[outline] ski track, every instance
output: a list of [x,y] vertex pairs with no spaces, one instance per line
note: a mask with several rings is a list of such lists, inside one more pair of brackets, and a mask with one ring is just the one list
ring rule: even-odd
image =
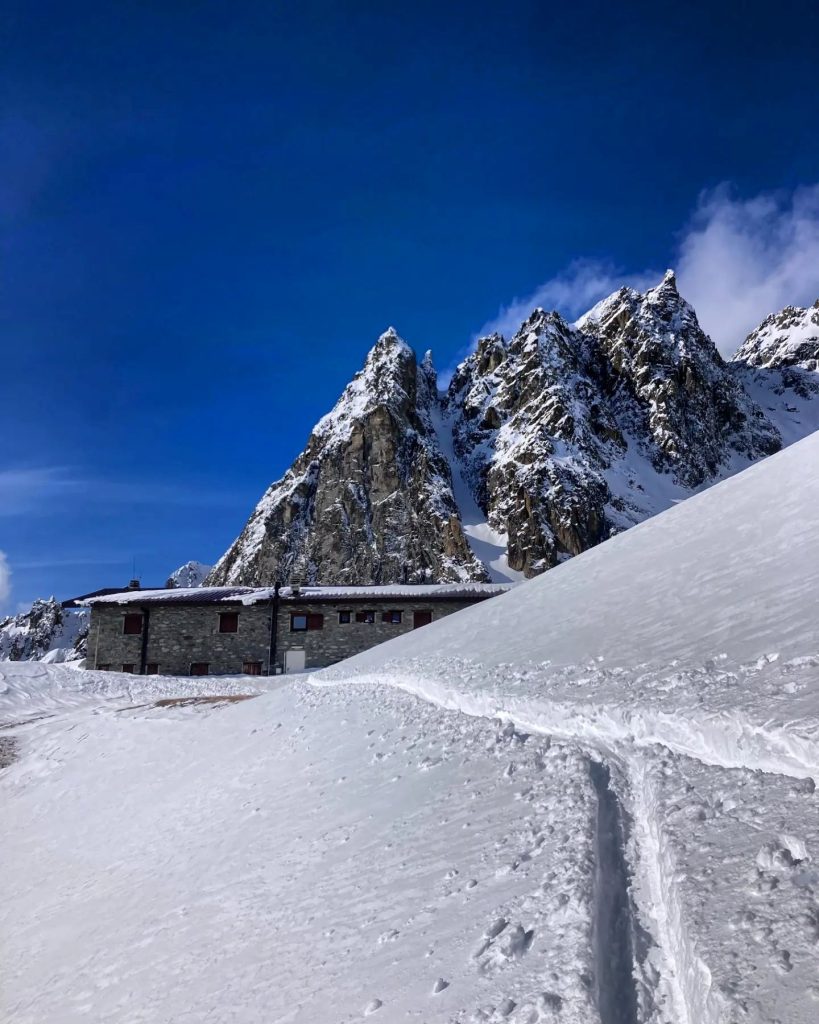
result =
[[[614,993],[600,992],[602,1024],[624,1024],[627,1020],[664,1021],[664,1007],[674,1024],[719,1024],[723,1020],[721,1001],[712,986],[711,971],[697,954],[684,923],[674,853],[662,827],[661,800],[652,776],[651,755],[662,748],[713,767],[741,769],[816,781],[819,777],[819,749],[810,739],[750,722],[740,714],[673,715],[666,712],[552,702],[534,703],[529,697],[522,703],[493,694],[465,693],[422,677],[391,673],[387,675],[366,674],[344,678],[345,683],[393,687],[447,710],[459,711],[471,717],[508,721],[517,729],[576,744],[586,751],[591,765],[608,774],[607,785],[622,810],[631,813],[633,834],[630,843],[624,843],[637,893],[646,894],[632,911],[641,914],[660,959],[656,977],[651,978],[651,965],[633,957],[638,1002],[644,1004],[638,1016],[606,1016],[606,1000]],[[330,687],[337,683],[312,676],[308,680],[313,686]]]

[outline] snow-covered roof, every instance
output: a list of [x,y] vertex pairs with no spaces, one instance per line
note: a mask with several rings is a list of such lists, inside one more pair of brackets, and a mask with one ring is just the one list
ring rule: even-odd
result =
[[[429,585],[335,586],[301,586],[296,596],[291,585],[280,588],[280,599],[287,601],[312,602],[318,601],[435,600],[457,599],[462,600],[479,600],[505,593],[513,584],[493,584],[467,582]],[[274,587],[254,588],[250,587],[228,586],[128,591],[87,599],[86,605],[111,605],[182,603],[192,604],[238,602],[247,605],[270,601],[274,595]]]

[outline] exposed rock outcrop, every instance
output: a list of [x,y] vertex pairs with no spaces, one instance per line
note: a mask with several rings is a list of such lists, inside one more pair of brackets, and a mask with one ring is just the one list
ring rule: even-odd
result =
[[346,388],[335,408],[316,425],[303,452],[283,478],[268,489],[239,538],[212,570],[207,581],[211,585],[246,581],[271,584],[274,580],[346,584],[473,580],[487,580],[486,568],[473,555],[465,539],[453,493],[450,467],[438,444],[431,416],[438,401],[436,376],[429,357],[419,366],[414,353],[391,328],[379,338],[360,372]]

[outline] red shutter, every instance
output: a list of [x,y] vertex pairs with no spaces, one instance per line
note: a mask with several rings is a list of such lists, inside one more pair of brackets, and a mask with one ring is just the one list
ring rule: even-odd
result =
[[129,613],[124,616],[123,625],[123,633],[126,635],[140,635],[143,630],[143,615],[140,613]]
[[307,616],[307,626],[308,630],[318,630],[323,629],[323,624],[324,616],[320,613],[309,613]]
[[432,611],[415,611],[414,614],[413,628],[419,628],[432,622]]
[[237,612],[225,612],[219,614],[219,631],[222,633],[234,633],[238,632],[238,624],[239,616]]

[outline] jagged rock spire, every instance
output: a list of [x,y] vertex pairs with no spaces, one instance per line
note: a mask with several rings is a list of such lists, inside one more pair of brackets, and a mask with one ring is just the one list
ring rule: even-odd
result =
[[[549,568],[774,450],[781,444],[779,422],[791,440],[819,423],[807,405],[813,394],[819,412],[819,311],[789,308],[769,319],[744,344],[735,363],[726,366],[678,288],[671,271],[644,293],[621,287],[571,326],[559,314],[536,308],[508,340],[497,334],[482,338],[453,374],[442,405],[430,352],[420,363],[392,326],[380,336],[332,411],[320,420],[290,470],[266,492],[241,534],[207,579],[209,583],[270,583],[298,571],[304,582],[371,583],[425,580],[485,579],[488,573],[476,554],[486,537],[506,548],[507,566],[528,576]],[[470,536],[480,541],[473,551],[466,541],[452,473],[470,489]],[[776,379],[762,375],[772,358],[785,362]],[[766,410],[751,399],[746,383]]]

